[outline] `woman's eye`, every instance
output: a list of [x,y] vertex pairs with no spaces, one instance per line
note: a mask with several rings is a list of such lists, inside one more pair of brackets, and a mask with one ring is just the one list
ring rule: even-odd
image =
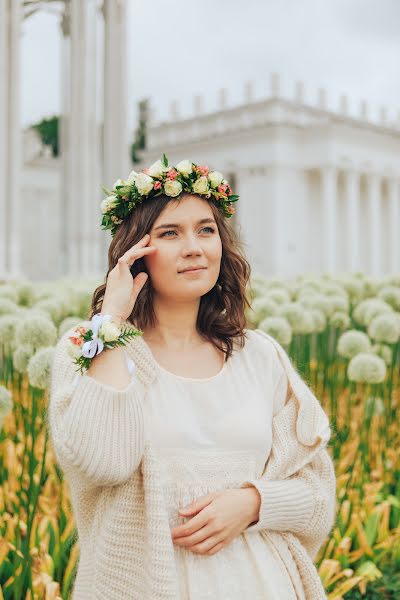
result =
[[[167,235],[166,234],[172,233],[176,233],[176,231],[174,230],[169,230],[165,232],[159,237],[163,237]],[[201,231],[208,229],[212,234],[215,231],[214,228],[210,227],[203,227]],[[166,236],[169,237],[171,236]]]

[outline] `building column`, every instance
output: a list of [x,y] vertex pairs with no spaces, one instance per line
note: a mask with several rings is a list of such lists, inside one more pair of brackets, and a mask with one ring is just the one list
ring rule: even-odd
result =
[[399,180],[395,178],[391,178],[388,182],[389,206],[389,248],[390,252],[389,259],[389,269],[394,275],[400,271],[400,245],[399,236],[400,212],[400,191]]
[[322,217],[323,221],[322,225],[323,253],[324,251],[323,270],[333,273],[336,266],[336,232],[337,210],[336,204],[337,198],[337,171],[334,166],[329,165],[321,168],[322,186],[321,184],[322,194]]
[[367,191],[368,205],[369,241],[369,264],[370,274],[374,276],[381,276],[381,189],[381,178],[379,174],[375,173],[370,173],[368,176],[368,187]]
[[21,261],[21,196],[20,192],[21,154],[20,89],[20,43],[22,16],[22,7],[21,0],[4,0],[0,4],[0,72],[3,78],[0,88],[0,215],[0,278],[19,277],[23,276]]
[[[126,0],[104,0],[103,6],[104,24],[104,110],[103,133],[103,166],[102,171],[104,185],[110,188],[117,178],[128,178],[131,162],[129,156],[129,134],[127,122],[127,105],[128,87],[126,30],[127,26],[127,9]],[[103,232],[105,248],[107,249],[110,241],[109,232]]]
[[351,169],[346,172],[345,179],[346,210],[347,232],[348,269],[353,272],[360,270],[360,173],[355,170]]

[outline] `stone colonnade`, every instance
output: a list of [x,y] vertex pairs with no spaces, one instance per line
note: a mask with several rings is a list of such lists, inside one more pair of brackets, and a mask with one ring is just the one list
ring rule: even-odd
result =
[[18,275],[21,271],[21,243],[19,225],[21,214],[21,198],[19,192],[19,182],[21,178],[21,138],[20,115],[20,37],[22,18],[22,0],[1,0],[0,5],[0,72],[2,80],[0,86],[0,277],[11,273]]
[[[127,76],[126,36],[127,0],[70,0],[65,3],[61,22],[62,36],[62,72],[60,144],[63,167],[60,211],[61,233],[60,247],[53,250],[60,253],[59,275],[79,275],[83,276],[104,270],[110,236],[100,228],[101,216],[99,205],[103,196],[98,184],[112,185],[115,179],[126,176],[130,168],[129,153],[129,133],[127,129]],[[20,61],[20,39],[23,20],[22,0],[3,0],[0,4],[0,71],[6,75],[0,90],[0,277],[8,278],[23,275],[20,253],[22,241],[19,226],[22,202],[19,176],[22,168],[21,153],[20,90],[21,66]]]
[[325,166],[319,169],[321,213],[322,217],[321,238],[322,266],[328,273],[340,270],[357,271],[361,270],[378,277],[386,273],[398,273],[400,269],[400,248],[399,237],[400,215],[400,182],[396,176],[354,168],[340,168],[332,166]]
[[244,246],[254,270],[269,276],[292,277],[302,272],[329,273],[362,271],[376,277],[400,272],[400,180],[394,175],[382,175],[376,172],[326,165],[308,170],[300,167],[279,165],[271,165],[239,168],[237,189],[242,198],[237,204],[237,224]]

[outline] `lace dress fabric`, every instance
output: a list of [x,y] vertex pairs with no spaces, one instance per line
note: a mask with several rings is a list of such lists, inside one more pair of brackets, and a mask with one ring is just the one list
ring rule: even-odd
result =
[[[164,494],[171,529],[188,521],[191,517],[178,516],[178,510],[209,492],[238,487],[248,479],[261,476],[271,448],[272,438],[272,416],[283,406],[287,389],[286,375],[277,358],[272,357],[269,365],[258,363],[250,348],[250,339],[243,348],[237,349],[218,374],[206,379],[187,378],[171,373],[157,363],[158,376],[146,394],[145,405],[146,433],[152,440],[160,461]],[[213,555],[201,555],[174,543],[175,563],[180,593],[179,600],[244,600],[296,600],[296,594],[289,575],[275,548],[264,539],[259,531],[243,532],[232,541]]]

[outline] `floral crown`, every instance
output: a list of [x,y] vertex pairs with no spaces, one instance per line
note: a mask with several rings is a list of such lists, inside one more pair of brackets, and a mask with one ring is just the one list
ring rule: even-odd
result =
[[101,211],[103,215],[101,224],[101,228],[105,230],[110,229],[113,237],[119,225],[140,203],[147,198],[156,197],[164,194],[171,197],[177,197],[183,192],[193,193],[211,199],[221,211],[225,217],[229,218],[236,212],[232,204],[239,199],[238,195],[233,194],[231,187],[221,173],[217,171],[210,172],[208,166],[200,166],[188,160],[183,160],[174,167],[168,165],[168,159],[163,153],[163,160],[158,160],[149,167],[138,173],[132,170],[127,180],[118,179],[111,190],[101,185],[103,192],[108,195],[101,203]]

